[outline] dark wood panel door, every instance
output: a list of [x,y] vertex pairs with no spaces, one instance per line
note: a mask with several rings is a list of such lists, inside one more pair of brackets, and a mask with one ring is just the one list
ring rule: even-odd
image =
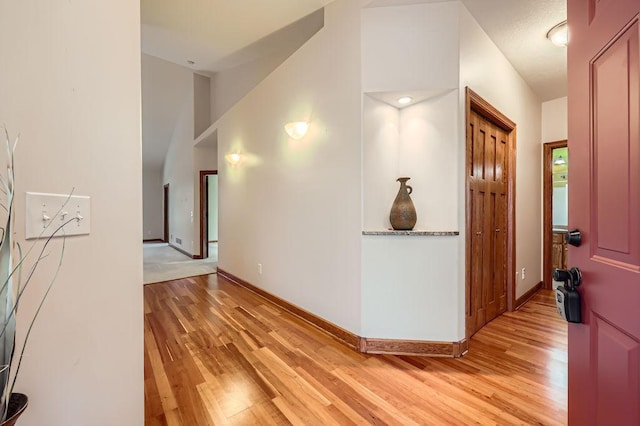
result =
[[467,311],[467,334],[470,336],[506,310],[507,278],[507,188],[506,164],[508,143],[506,132],[472,110],[469,118],[468,161],[470,161],[470,176],[468,176],[468,187],[469,213],[467,230],[470,234],[470,259],[468,270],[469,293]]
[[569,324],[569,425],[640,425],[640,63],[639,0],[568,0],[568,15],[570,30],[569,63],[569,146],[572,157],[569,192],[569,225],[583,231],[582,246],[569,248],[570,265],[581,269],[584,279],[579,289],[582,299],[582,324]]

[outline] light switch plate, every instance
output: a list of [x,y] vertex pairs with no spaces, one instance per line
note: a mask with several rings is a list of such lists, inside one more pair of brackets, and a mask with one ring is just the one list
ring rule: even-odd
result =
[[[90,233],[90,196],[53,194],[26,192],[26,239],[41,238],[47,238],[55,232],[55,236],[86,235]],[[65,222],[69,222],[63,228],[59,229]]]

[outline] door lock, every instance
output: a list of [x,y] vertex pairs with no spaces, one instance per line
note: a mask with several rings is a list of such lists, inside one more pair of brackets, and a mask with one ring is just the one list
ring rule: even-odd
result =
[[563,286],[560,286],[555,289],[557,311],[566,321],[574,323],[581,323],[581,305],[580,294],[575,288],[581,284],[582,276],[580,271],[576,266],[568,270],[555,269],[553,273],[553,280],[564,282]]

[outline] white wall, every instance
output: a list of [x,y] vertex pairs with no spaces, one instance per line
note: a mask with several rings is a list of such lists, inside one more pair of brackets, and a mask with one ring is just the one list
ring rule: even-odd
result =
[[191,81],[192,70],[146,54],[142,54],[142,126],[143,148],[143,169],[150,167],[158,169],[163,167],[169,143],[187,96],[189,92],[193,92],[193,87],[187,88]]
[[464,338],[464,319],[456,309],[460,295],[456,290],[457,283],[465,278],[457,273],[457,236],[376,236],[364,235],[362,245],[363,268],[362,273],[362,336],[380,338],[437,341],[458,341]]
[[564,140],[568,140],[567,97],[562,97],[542,103],[542,142],[544,143]]
[[[358,2],[338,0],[326,6],[324,27],[223,116],[218,125],[219,156],[239,149],[247,158],[241,166],[232,169],[226,162],[220,164],[219,177],[220,204],[219,267],[357,334],[360,327],[361,154],[360,27],[360,10]],[[310,120],[310,131],[302,141],[289,140],[282,126],[293,120]],[[263,264],[263,274],[258,273],[257,263]]]
[[[211,78],[211,117],[212,123],[216,121],[237,102],[283,62],[319,30],[324,26],[324,12],[320,10],[311,14],[267,37],[235,55],[239,62],[244,60],[244,63],[214,73]],[[246,62],[246,57],[255,57],[251,60]],[[278,46],[277,50],[272,46]],[[257,50],[261,53],[256,55]]]
[[451,88],[456,88],[458,84],[458,32],[453,29],[457,28],[458,2],[437,3],[391,7],[368,8],[362,9],[362,87],[364,92],[378,92]]
[[[164,145],[165,141],[159,140],[170,135],[166,157],[162,163],[161,180],[157,190],[162,192],[164,184],[169,184],[169,225],[170,235],[169,242],[193,255],[194,226],[191,215],[194,207],[193,152],[192,148],[194,137],[196,105],[200,106],[208,96],[207,78],[201,76],[195,81],[193,70],[147,55],[142,55],[143,67],[143,81],[145,85],[144,98],[146,114],[144,120],[145,143]],[[145,185],[145,199],[154,197],[148,191],[156,187]],[[197,87],[204,88],[204,94],[199,92],[199,98],[196,103],[194,92]],[[145,163],[145,181],[147,177],[147,171],[159,166]],[[209,119],[206,115],[199,118],[201,128]],[[160,235],[164,233],[163,225],[161,221]],[[162,222],[163,209],[158,212]],[[147,232],[147,222],[145,218],[145,236]],[[177,243],[176,238],[180,239],[183,243]]]
[[389,217],[390,209],[399,188],[398,177],[405,176],[411,177],[408,183],[413,189],[411,196],[417,212],[416,230],[446,231],[457,230],[457,199],[455,195],[458,181],[456,164],[457,154],[457,123],[458,90],[434,97],[399,110],[365,95],[363,101],[363,168],[364,172],[363,193],[364,230],[381,230],[390,228]]
[[[464,87],[468,86],[517,124],[516,157],[516,271],[526,268],[526,280],[518,276],[516,282],[516,297],[520,296],[541,281],[541,243],[540,238],[542,234],[541,199],[542,186],[541,169],[541,104],[533,92],[480,27],[463,5],[460,2],[460,47],[461,69],[460,79],[461,95],[461,129],[465,128],[463,111]],[[460,132],[460,155],[458,162],[460,170],[464,170],[464,132]],[[464,205],[464,179],[459,183],[460,205]],[[464,209],[460,209],[460,223],[464,224]],[[460,268],[464,268],[463,261]]]
[[[160,186],[161,192],[163,184],[169,184],[169,213],[170,243],[190,254],[200,254],[199,240],[200,236],[199,170],[217,170],[217,145],[194,147],[194,136],[207,129],[210,122],[210,77],[195,74],[187,68],[144,55],[145,65],[145,78],[154,78],[163,81],[164,85],[155,84],[153,92],[149,91],[149,99],[172,99],[177,103],[172,110],[177,117],[172,116],[167,118],[166,122],[171,122],[173,126],[171,138],[164,164]],[[163,96],[158,92],[164,90],[170,92],[172,96]],[[207,139],[204,144],[212,144]]]
[[[530,153],[540,142],[540,102],[459,2],[359,10],[342,0],[328,7],[324,28],[225,115],[217,125],[221,155],[239,151],[244,155],[244,163],[235,169],[221,164],[220,185],[220,218],[225,227],[220,230],[220,267],[324,318],[357,333],[372,337],[455,341],[464,338],[464,222],[464,86],[469,84],[518,123],[518,202],[518,234],[525,241],[540,232],[539,217],[539,194],[532,202],[528,198],[539,191],[539,155]],[[404,238],[359,236],[362,227],[357,215],[362,185],[362,226],[375,230],[388,227],[388,211],[398,188],[395,179],[402,173],[411,176],[420,229],[463,232],[459,237]],[[441,93],[400,112],[373,99],[369,92],[399,92],[403,90],[432,91]],[[519,243],[517,265],[528,269],[527,280],[518,284],[516,292],[519,296],[539,281],[539,245]],[[311,133],[301,142],[288,141],[281,128],[285,122],[311,117]],[[389,279],[398,267],[403,270],[401,284]],[[350,138],[359,140],[360,122],[363,134],[361,154]],[[386,304],[393,312],[382,320],[378,309]],[[358,15],[362,19],[361,50],[358,45]],[[423,58],[426,51],[441,59],[427,63]],[[390,285],[395,291],[395,304],[389,304]],[[408,75],[406,68],[417,68],[416,75]],[[362,68],[354,58],[361,52]],[[362,160],[363,176],[360,185],[359,170]],[[336,14],[338,9],[348,9],[350,13]],[[353,84],[359,84],[360,92],[354,93]],[[353,262],[360,255],[360,268]],[[262,264],[263,274],[259,274],[257,264]],[[425,312],[424,306],[438,306]],[[324,274],[332,268],[332,278]],[[492,77],[503,77],[497,84]]]
[[194,73],[193,78],[194,106],[194,133],[193,138],[195,139],[211,125],[211,82],[210,77]]
[[[169,184],[169,221],[170,237],[169,242],[190,254],[198,252],[196,243],[194,239],[194,224],[196,224],[194,206],[194,163],[193,142],[194,126],[193,73],[185,74],[173,84],[184,86],[185,97],[180,112],[171,140],[165,161],[163,172],[163,184]],[[181,239],[181,244],[176,240]]]
[[[417,212],[416,230],[455,231],[459,229],[457,213],[458,201],[456,194],[458,179],[456,166],[458,131],[457,125],[458,91],[454,90],[400,110],[373,99],[365,94],[363,106],[363,214],[365,230],[382,230],[390,227],[389,212],[399,187],[395,180],[400,176],[411,176],[409,183],[413,188],[411,196]],[[457,309],[457,299],[462,293],[457,293],[458,269],[457,237],[421,236],[362,236],[362,334],[367,337],[443,341],[458,341],[464,337],[464,320]]]
[[401,144],[399,170],[400,175],[412,177],[413,192],[411,195],[419,212],[417,229],[441,231],[458,230],[456,215],[458,204],[456,197],[452,196],[456,191],[458,179],[454,165],[457,157],[456,142],[458,134],[457,122],[455,112],[457,108],[458,92],[454,90],[400,110],[400,144]]
[[[458,7],[456,3],[440,3],[362,9],[363,89],[366,93],[363,98],[363,214],[365,230],[380,230],[390,228],[389,212],[399,186],[395,179],[400,176],[409,176],[413,192],[411,196],[417,212],[416,230],[443,231],[458,231],[458,196],[459,170],[457,165],[459,132],[458,123],[458,83],[459,69],[458,38]],[[362,236],[362,330],[365,337],[445,341],[457,341],[464,338],[464,312],[459,309],[458,298],[464,298],[464,286],[459,292],[459,281],[465,277],[459,274],[458,237],[412,236]],[[393,100],[405,93],[431,93],[426,99],[399,110],[375,99],[382,92]]]
[[[75,186],[75,193],[91,196],[91,235],[67,238],[65,257],[61,272],[33,330],[16,390],[29,395],[29,406],[18,422],[22,425],[143,425],[143,375],[142,226],[142,186],[140,122],[140,3],[121,0],[73,2],[54,0],[47,2],[1,2],[0,7],[0,48],[4,57],[0,63],[0,118],[13,135],[22,134],[17,154],[16,238],[24,239],[24,191],[66,193]],[[19,317],[21,335],[38,301],[31,292],[22,299]],[[41,289],[51,277],[53,269],[46,266],[32,282],[31,290]]]
[[[398,190],[399,184],[395,181],[400,175],[399,163],[400,143],[400,115],[398,110],[394,107],[365,95],[363,95],[363,150],[363,228],[370,231],[386,229],[390,227],[389,219],[390,209]],[[413,184],[414,178],[409,183]]]
[[163,214],[163,194],[162,169],[145,168],[143,174],[143,231],[144,239],[162,239],[164,231]]

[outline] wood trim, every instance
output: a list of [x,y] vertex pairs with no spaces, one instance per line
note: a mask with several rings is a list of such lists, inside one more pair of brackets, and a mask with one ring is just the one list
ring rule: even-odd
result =
[[516,300],[516,308],[513,310],[518,310],[535,295],[538,291],[544,287],[544,285],[543,281],[540,281],[540,282],[530,289],[524,294]]
[[172,244],[173,243],[168,243],[168,246],[172,248],[189,257],[189,258],[196,259],[196,257],[183,249],[179,247]]
[[208,256],[208,223],[206,219],[208,212],[208,198],[207,189],[204,177],[211,175],[218,175],[218,170],[200,170],[199,175],[199,183],[200,215],[200,233],[199,244],[200,248],[199,252],[198,259],[202,259]]
[[218,268],[217,272],[218,276],[223,278],[230,282],[245,288],[277,306],[300,318],[330,335],[339,341],[355,350],[363,353],[399,355],[414,355],[440,357],[448,357],[459,358],[468,352],[468,343],[467,339],[457,342],[439,342],[408,340],[368,338],[361,337],[338,326],[326,320],[260,288],[224,270]]
[[401,355],[420,356],[443,357],[458,358],[466,354],[468,350],[468,340],[464,339],[458,342],[443,342],[421,341],[409,340],[389,339],[361,338],[359,351],[364,353],[373,354],[386,354]]
[[[465,322],[468,315],[470,297],[470,275],[471,261],[470,257],[471,239],[469,225],[470,209],[469,190],[471,170],[471,162],[468,156],[469,148],[469,126],[471,110],[475,111],[508,133],[507,174],[508,178],[507,187],[507,270],[507,311],[513,311],[516,305],[515,290],[516,233],[516,135],[516,124],[468,87],[466,87],[465,108],[465,182],[465,206],[466,210],[465,219],[465,242],[466,246],[465,273]],[[467,338],[470,337],[469,327],[465,326]]]
[[489,120],[509,133],[516,128],[516,123],[511,120],[494,107],[475,92],[467,86],[466,88],[466,93],[468,102],[472,108],[483,115]]
[[552,227],[553,229],[552,218],[553,181],[552,172],[552,155],[554,149],[559,148],[567,147],[567,140],[551,142],[543,143],[543,281],[545,289],[552,290],[552,281],[551,277],[552,271]]
[[509,136],[509,155],[508,172],[510,178],[508,182],[508,235],[507,248],[508,252],[507,257],[507,275],[508,279],[507,292],[507,308],[510,312],[515,310],[516,302],[515,290],[516,284],[515,279],[516,263],[516,142],[517,130],[515,127]]
[[145,239],[144,238],[143,243],[152,243],[161,242],[159,243],[165,242],[164,240],[160,239]]
[[313,325],[354,349],[358,349],[360,345],[360,337],[295,305],[292,304],[260,288],[255,286],[240,278],[224,270],[218,268],[218,275],[230,281],[247,289],[269,301],[279,307],[297,316]]

